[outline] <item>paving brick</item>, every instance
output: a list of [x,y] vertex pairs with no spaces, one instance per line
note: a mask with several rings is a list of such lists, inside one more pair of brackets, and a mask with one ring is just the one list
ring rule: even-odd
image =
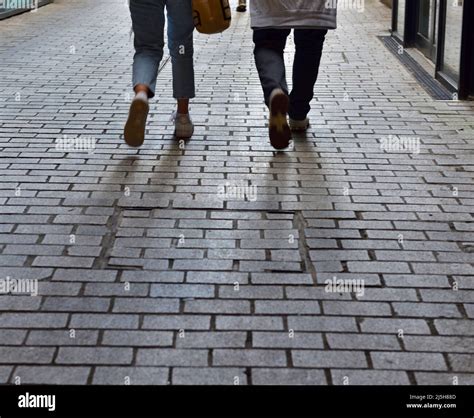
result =
[[333,333],[335,334],[326,334],[327,341],[331,349],[339,349],[370,350],[375,350],[379,351],[386,350],[394,351],[401,350],[399,340],[395,335],[377,334],[351,334],[347,333],[341,334]]
[[144,385],[164,385],[168,384],[169,369],[157,367],[96,367],[93,380],[93,384],[100,385],[116,385],[114,386],[127,385],[135,386]]
[[138,315],[116,314],[73,314],[70,323],[70,328],[89,329],[137,329],[139,321]]
[[176,297],[181,298],[192,297],[190,298],[199,297],[204,297],[212,298],[215,294],[215,287],[211,285],[199,285],[177,284],[153,284],[151,287],[150,296],[155,297],[163,298],[164,297]]
[[404,345],[408,351],[420,351],[421,347],[423,351],[436,352],[444,352],[467,353],[474,353],[474,338],[466,337],[439,337],[441,336],[424,337],[406,336],[404,339]]
[[210,316],[206,315],[159,315],[161,316],[146,315],[144,318],[142,328],[147,329],[174,330],[206,330],[210,329]]
[[248,284],[248,273],[232,272],[216,272],[194,271],[188,271],[186,277],[186,282],[191,283],[219,284],[228,284],[233,285],[238,282],[241,285]]
[[184,367],[188,366],[191,367],[208,366],[208,350],[202,349],[165,349],[167,348],[159,349],[153,349],[148,348],[144,349],[139,349],[137,354],[136,365],[166,366],[177,367]]
[[340,350],[336,351],[310,350],[292,350],[291,354],[292,356],[294,367],[334,368],[363,368],[367,367],[367,361],[363,352],[359,351],[346,351]]
[[449,354],[448,359],[454,372],[474,372],[474,355],[470,354]]
[[52,296],[50,297],[46,297],[42,306],[42,310],[52,312],[107,312],[111,303],[110,299],[104,298],[82,297],[58,297]]
[[26,345],[39,346],[93,346],[97,345],[99,339],[99,335],[98,331],[73,330],[73,332],[70,330],[33,330],[29,332]]
[[237,287],[233,286],[219,286],[219,290],[218,290],[220,298],[235,299],[279,299],[283,298],[283,288],[279,286],[241,286]]
[[67,322],[68,316],[67,314],[33,313],[2,313],[0,316],[0,328],[64,328]]
[[154,346],[152,347],[167,346],[172,346],[173,342],[173,332],[143,331],[123,331],[125,330],[115,331],[110,331],[105,331],[102,339],[101,344],[106,346],[141,347]]
[[26,331],[21,330],[5,329],[0,329],[0,342],[1,340],[4,345],[22,345],[22,343],[25,339],[26,335]]
[[100,365],[115,364],[132,364],[133,350],[130,348],[116,348],[88,347],[61,347],[56,358],[56,364],[96,364]]
[[13,349],[10,347],[0,347],[0,364],[32,364],[30,363],[39,364],[46,364],[51,363],[54,355],[55,350],[54,348],[30,347],[16,347]]
[[179,348],[244,348],[246,344],[247,334],[244,332],[219,332],[215,331],[209,332],[203,332],[187,331],[183,333],[178,333],[176,340],[176,346]]
[[13,367],[1,366],[0,367],[0,383],[5,384],[7,383],[11,372],[13,369]]
[[447,365],[442,355],[438,353],[425,353],[427,352],[420,353],[390,352],[371,352],[370,354],[375,369],[385,369],[408,370],[447,370]]
[[155,299],[133,298],[116,298],[114,302],[113,312],[124,313],[175,313],[179,312],[179,300],[175,299],[163,299],[159,298]]
[[474,374],[454,373],[441,373],[417,372],[415,374],[415,378],[418,384],[421,385],[449,386],[455,384],[466,386],[472,386],[474,383]]
[[324,371],[320,370],[308,369],[275,368],[272,369],[260,368],[252,369],[252,382],[256,385],[306,385],[304,386],[313,385],[326,385],[327,383]]
[[195,367],[189,368],[183,367],[173,368],[172,383],[175,385],[191,385],[195,386],[200,385],[224,385],[228,386],[233,385],[247,385],[247,377],[245,374],[245,369],[239,368],[229,368],[225,367],[211,368],[203,368]]
[[323,339],[321,334],[317,333],[295,332],[291,333],[282,331],[284,332],[252,332],[252,346],[256,348],[302,348],[323,349],[324,347]]
[[459,318],[461,315],[455,304],[435,303],[393,303],[392,306],[398,316],[407,317],[443,318]]
[[233,316],[230,315],[226,316],[216,316],[216,328],[220,330],[283,330],[283,322],[281,317],[263,316]]
[[319,331],[336,332],[340,331],[349,332],[358,332],[355,319],[350,317],[338,317],[316,316],[306,317],[288,316],[288,326],[291,331],[292,328],[295,332],[302,331]]
[[248,366],[269,367],[274,366],[279,367],[283,367],[287,366],[287,361],[285,351],[281,350],[270,350],[248,349],[244,350],[240,349],[217,349],[213,351],[213,365],[218,366]]
[[431,334],[427,321],[420,319],[410,319],[388,318],[363,318],[361,321],[361,331],[367,333],[380,333],[398,335],[400,330],[402,330],[404,334]]
[[331,370],[332,381],[334,385],[378,385],[376,386],[389,385],[393,386],[402,385],[409,385],[410,383],[407,373],[402,371],[374,370]]
[[38,384],[59,385],[84,385],[87,383],[88,377],[91,371],[90,367],[74,367],[52,366],[20,366],[15,370],[14,379],[19,378],[22,384],[27,384],[34,385]]
[[251,310],[250,302],[241,300],[215,300],[201,299],[199,300],[185,301],[184,311],[188,313],[200,313],[233,314],[249,314]]

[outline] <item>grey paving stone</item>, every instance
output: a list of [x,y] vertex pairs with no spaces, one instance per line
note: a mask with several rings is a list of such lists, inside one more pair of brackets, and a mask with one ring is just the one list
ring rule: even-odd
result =
[[218,300],[200,299],[198,300],[185,301],[184,306],[184,311],[187,313],[204,313],[227,314],[250,314],[251,310],[251,305],[249,301],[241,300]]
[[129,385],[133,386],[146,385],[164,385],[168,384],[169,369],[156,367],[96,367],[92,383],[99,385]]
[[17,296],[19,295],[12,296],[8,295],[0,294],[0,310],[5,311],[34,311],[38,310],[41,304],[41,297],[35,296]]
[[394,310],[398,316],[405,317],[441,318],[460,318],[461,314],[455,304],[439,303],[423,303],[420,302],[416,303],[393,303],[392,305]]
[[26,345],[39,346],[93,346],[97,345],[99,339],[99,335],[98,331],[72,330],[33,330],[29,332]]
[[145,349],[139,349],[137,355],[136,361],[137,365],[144,365],[176,367],[202,367],[208,365],[208,350],[200,349],[180,349],[172,348],[154,349],[149,348]]
[[225,316],[216,316],[216,328],[219,330],[283,330],[283,321],[281,317],[261,316],[234,316],[229,315]]
[[7,383],[11,372],[13,369],[13,367],[1,366],[0,367],[0,383],[5,384]]
[[109,270],[98,270],[76,269],[57,269],[54,274],[53,280],[63,281],[94,282],[111,282],[115,281],[117,275],[117,271]]
[[220,298],[237,299],[279,299],[283,298],[283,288],[279,286],[219,286],[218,292]]
[[213,352],[213,365],[218,366],[242,366],[269,367],[273,366],[278,367],[283,367],[287,366],[287,361],[285,351],[281,350],[238,349],[215,349]]
[[440,373],[418,372],[414,374],[416,380],[419,385],[426,385],[447,386],[454,385],[454,384],[466,386],[472,386],[474,383],[474,374],[458,373]]
[[283,301],[261,300],[256,300],[255,303],[255,313],[260,314],[320,314],[320,309],[319,304],[315,301]]
[[215,296],[215,286],[211,285],[202,285],[174,284],[151,284],[150,296],[160,298],[166,297],[187,298],[200,298],[198,297],[207,298],[211,298]]
[[203,332],[187,331],[183,333],[179,332],[176,338],[176,346],[179,348],[245,348],[247,337],[247,333],[243,332],[221,332],[217,331]]
[[416,353],[396,352],[371,352],[370,354],[375,369],[415,370],[429,370],[427,371],[436,370],[447,370],[447,365],[442,355],[438,353],[432,353],[420,352]]
[[68,316],[67,314],[40,313],[2,313],[0,316],[0,328],[64,328],[67,322]]
[[366,350],[385,350],[394,351],[402,349],[400,345],[399,340],[396,336],[384,334],[357,334],[341,333],[339,334],[336,333],[332,334],[326,334],[327,341],[331,349],[343,349]]
[[363,316],[367,315],[374,316],[387,316],[391,315],[390,305],[388,303],[372,302],[363,302],[359,301],[355,302],[343,301],[323,301],[323,309],[325,314],[330,315],[346,315]]
[[232,272],[216,272],[194,271],[188,271],[186,275],[186,282],[189,283],[219,284],[226,284],[233,285],[238,282],[241,285],[247,284],[249,281],[248,277],[248,273]]
[[113,312],[124,313],[175,313],[179,312],[179,299],[145,298],[116,298],[114,302]]
[[301,348],[324,349],[324,343],[321,334],[317,333],[295,332],[287,332],[284,331],[280,332],[252,332],[252,346],[256,348]]
[[448,359],[453,371],[458,372],[474,372],[474,355],[470,354],[449,354]]
[[71,328],[94,329],[138,329],[139,319],[138,315],[118,314],[73,314],[71,318],[70,325]]
[[229,368],[225,367],[207,368],[191,367],[193,368],[179,367],[173,369],[172,380],[172,384],[177,385],[191,385],[195,386],[200,385],[224,385],[228,386],[235,385],[247,385],[247,377],[245,374],[245,369],[239,368]]
[[356,332],[358,331],[355,319],[350,317],[334,317],[320,316],[302,317],[290,316],[288,319],[288,326],[291,331],[292,328],[295,332],[302,331],[307,331],[346,332]]
[[421,347],[423,351],[436,352],[472,353],[474,353],[474,338],[465,336],[463,337],[447,337],[441,336],[423,337],[411,336],[412,335],[404,337],[404,345],[408,351],[420,351]]
[[55,350],[54,348],[24,347],[16,347],[13,349],[10,347],[0,347],[0,364],[29,364],[33,363],[36,364],[47,364],[51,363],[54,355]]
[[111,364],[109,365],[120,364],[131,364],[133,357],[133,350],[130,348],[120,348],[116,347],[112,348],[98,347],[61,347],[58,352],[56,359],[56,364],[78,364],[82,365],[93,364],[104,365]]
[[410,383],[407,373],[403,371],[373,370],[331,370],[332,381],[334,385],[367,385],[371,386],[394,385],[409,385]]
[[19,366],[15,371],[13,379],[19,378],[22,384],[27,384],[70,385],[84,385],[87,383],[88,377],[91,371],[90,367],[74,367],[52,366]]
[[104,332],[102,339],[101,344],[105,346],[142,347],[155,346],[153,347],[169,346],[173,346],[173,332],[139,331],[126,331],[122,330],[116,331],[107,331]]
[[294,367],[332,368],[367,368],[367,361],[365,355],[362,351],[352,351],[334,350],[330,351],[318,350],[292,350],[291,354],[292,356]]
[[327,385],[325,374],[323,370],[305,369],[277,368],[270,369],[260,368],[252,369],[252,380],[253,384],[258,385],[323,385]]
[[104,298],[82,297],[58,297],[52,296],[50,297],[46,297],[42,306],[42,310],[52,312],[107,312],[111,303],[110,299]]
[[142,328],[145,329],[174,330],[206,330],[210,329],[210,316],[206,315],[159,315],[161,316],[153,315],[145,315],[143,322]]

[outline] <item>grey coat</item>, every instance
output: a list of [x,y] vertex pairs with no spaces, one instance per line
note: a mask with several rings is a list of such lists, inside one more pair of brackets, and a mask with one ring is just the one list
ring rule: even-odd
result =
[[337,25],[337,0],[250,0],[251,16],[251,28],[308,28],[335,29]]

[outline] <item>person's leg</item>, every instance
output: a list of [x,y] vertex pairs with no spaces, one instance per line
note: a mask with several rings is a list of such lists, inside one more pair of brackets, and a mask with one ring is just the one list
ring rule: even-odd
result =
[[156,80],[160,63],[163,56],[164,38],[164,0],[130,0],[130,9],[134,34],[134,40],[135,52],[133,66],[133,87],[136,95],[132,102],[124,131],[125,141],[131,146],[139,146],[144,142],[147,116],[149,111],[148,98],[155,96]]
[[253,35],[253,39],[255,46],[254,50],[255,62],[263,90],[265,99],[265,103],[269,106],[270,96],[274,90],[278,88],[283,90],[288,95],[288,87],[286,79],[286,72],[284,58],[284,51],[290,30],[280,29],[255,29]]
[[[290,120],[290,125],[298,126],[302,129],[306,129],[309,123],[307,116],[311,108],[310,103],[314,96],[314,87],[318,77],[319,70],[325,38],[328,30],[320,29],[296,29],[294,33],[295,37],[296,52],[294,61],[293,74],[293,87],[290,96],[290,108],[289,112]],[[302,123],[298,125],[298,121]]]
[[164,13],[165,0],[130,0],[130,8],[134,38],[135,51],[133,66],[133,85],[135,91],[145,91],[148,87],[148,94],[150,98],[155,96],[156,81],[160,63],[163,57],[165,16]]
[[194,53],[193,40],[194,25],[192,4],[192,0],[168,0],[167,5],[168,27],[168,43],[172,62],[173,84],[173,95],[177,102],[176,127],[176,136],[180,138],[188,138],[192,136],[194,129],[192,122],[189,116],[189,99],[195,98],[195,81],[193,57]]
[[239,0],[238,5],[236,10],[239,12],[245,12],[247,9],[247,0]]
[[270,141],[274,148],[279,149],[283,149],[288,147],[291,138],[291,134],[287,119],[287,114],[289,106],[288,89],[286,78],[286,72],[284,58],[284,51],[286,43],[290,30],[282,29],[256,29],[253,36],[255,47],[254,52],[256,64],[263,90],[266,104],[270,108],[269,127],[269,133]]

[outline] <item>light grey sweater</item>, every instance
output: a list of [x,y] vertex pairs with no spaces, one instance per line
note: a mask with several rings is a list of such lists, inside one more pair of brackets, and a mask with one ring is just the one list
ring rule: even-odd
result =
[[333,29],[337,28],[337,0],[250,0],[251,16],[251,24],[252,28],[310,28]]

